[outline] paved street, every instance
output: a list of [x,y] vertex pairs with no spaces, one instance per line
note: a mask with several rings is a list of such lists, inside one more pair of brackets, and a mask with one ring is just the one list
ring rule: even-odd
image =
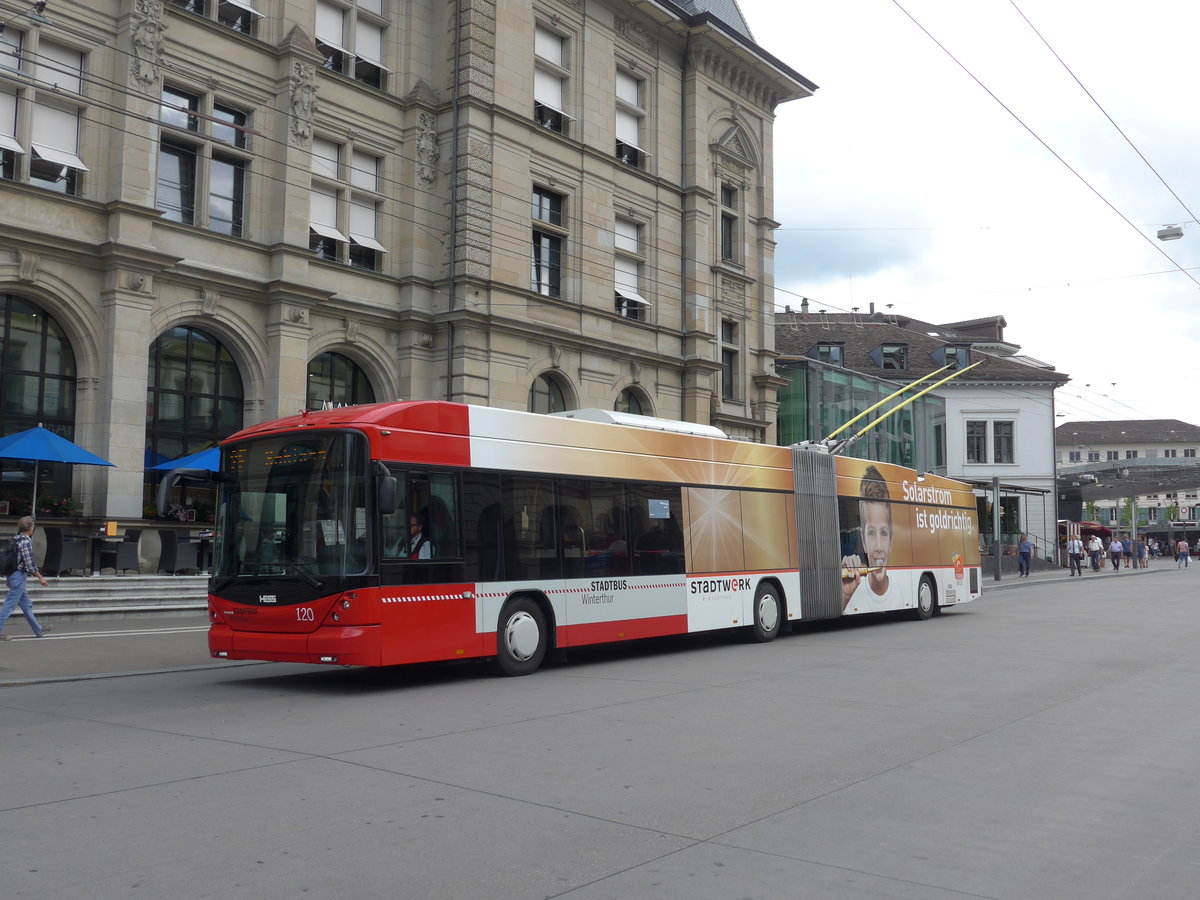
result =
[[[484,664],[459,664],[376,671],[211,662],[204,648],[203,622],[182,619],[62,624],[50,636],[0,644],[5,767],[0,789],[0,830],[6,837],[5,898],[209,897],[592,898],[1193,898],[1200,883],[1200,592],[1200,572],[1160,562],[1156,569],[1069,577],[1063,572],[991,584],[982,601],[927,622],[869,621],[817,624],[763,646],[714,635],[589,650],[525,679],[497,679]],[[88,673],[146,673],[88,679]]]

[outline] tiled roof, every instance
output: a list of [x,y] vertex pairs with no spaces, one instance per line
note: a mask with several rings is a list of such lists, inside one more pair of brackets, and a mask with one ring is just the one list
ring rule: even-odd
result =
[[[937,349],[949,346],[971,346],[971,363],[984,359],[982,364],[960,376],[962,382],[1002,382],[1020,381],[1043,384],[1064,384],[1070,379],[1068,375],[1054,371],[1053,367],[1024,356],[995,355],[994,347],[1017,348],[1002,339],[1002,325],[989,333],[957,331],[948,326],[876,313],[870,316],[792,312],[776,313],[775,322],[776,349],[782,357],[805,358],[815,345],[825,343],[842,344],[844,368],[869,375],[897,380],[914,380],[940,367],[933,357]],[[870,354],[884,344],[903,344],[907,346],[908,368],[902,371],[882,370]],[[974,320],[960,325],[976,325],[986,320]],[[980,344],[992,352],[982,352]]]
[[1099,444],[1200,443],[1200,427],[1175,419],[1147,419],[1143,420],[1108,421],[1083,421],[1067,422],[1055,427],[1056,444],[1063,447],[1075,444]]
[[747,23],[738,5],[736,0],[675,0],[680,7],[694,14],[710,13],[749,40],[754,40]]

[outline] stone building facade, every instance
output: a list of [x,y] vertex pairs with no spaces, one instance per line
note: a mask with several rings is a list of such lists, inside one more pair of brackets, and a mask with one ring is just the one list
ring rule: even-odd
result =
[[[756,46],[734,3],[693,1],[644,3],[598,0],[100,0],[51,6],[40,16],[0,2],[9,23],[0,50],[0,291],[6,329],[0,385],[0,426],[6,434],[41,422],[116,464],[115,469],[50,470],[45,491],[69,493],[85,515],[141,516],[150,464],[200,449],[244,426],[313,405],[388,399],[443,399],[516,409],[600,406],[718,425],[737,438],[773,442],[777,390],[772,313],[772,123],[777,104],[811,94],[816,86]],[[4,461],[5,480],[20,480],[21,467]]]

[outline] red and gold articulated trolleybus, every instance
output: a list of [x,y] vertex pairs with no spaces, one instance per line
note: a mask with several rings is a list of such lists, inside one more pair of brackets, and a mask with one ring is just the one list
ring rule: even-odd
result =
[[[432,401],[384,403],[310,412],[246,428],[223,443],[209,604],[211,651],[214,657],[367,666],[492,657],[507,675],[532,673],[551,649],[738,627],[757,641],[771,641],[785,623],[900,609],[920,619],[979,596],[981,581],[975,498],[966,484],[896,466],[835,456],[818,448],[768,446],[725,439],[713,428],[596,411],[543,415]],[[182,472],[168,474],[161,497]]]

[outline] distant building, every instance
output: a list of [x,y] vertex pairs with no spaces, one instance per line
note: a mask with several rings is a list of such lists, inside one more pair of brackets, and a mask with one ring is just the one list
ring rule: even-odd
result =
[[869,458],[902,462],[972,483],[981,501],[981,526],[988,535],[992,530],[990,507],[993,478],[1001,480],[1002,540],[1009,544],[1023,531],[1033,535],[1046,553],[1052,552],[1056,537],[1054,434],[1054,390],[1070,379],[1050,365],[1019,354],[1019,346],[1004,339],[1005,320],[999,316],[948,324],[932,324],[894,313],[838,314],[813,310],[807,302],[801,309],[776,314],[777,369],[790,383],[780,391],[782,440],[821,439],[834,428],[897,388],[945,366],[946,370],[905,394],[909,396],[957,370],[980,364],[931,392],[932,401],[895,417],[864,439],[858,451]]
[[1154,419],[1150,420],[1074,421],[1064,423],[1055,430],[1057,463],[1064,487],[1082,487],[1071,510],[1064,510],[1064,517],[1097,521],[1108,528],[1129,529],[1129,500],[1136,502],[1138,526],[1150,529],[1164,528],[1168,522],[1195,521],[1200,518],[1200,427],[1175,419]]

